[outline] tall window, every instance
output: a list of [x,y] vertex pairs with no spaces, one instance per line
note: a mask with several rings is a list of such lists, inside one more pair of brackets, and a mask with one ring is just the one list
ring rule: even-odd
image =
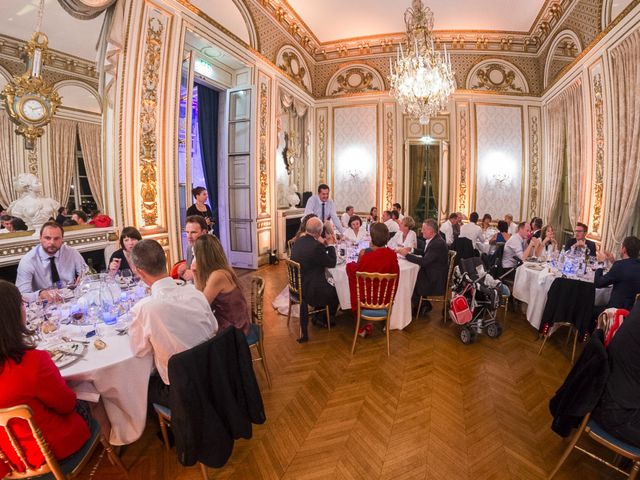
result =
[[69,211],[76,210],[83,210],[86,212],[94,211],[97,207],[90,188],[86,170],[82,151],[80,145],[79,137],[76,134],[76,149],[74,171],[68,201],[66,206]]

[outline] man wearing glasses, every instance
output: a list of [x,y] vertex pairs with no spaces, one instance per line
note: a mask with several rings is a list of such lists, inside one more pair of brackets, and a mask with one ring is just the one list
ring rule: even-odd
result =
[[589,256],[596,256],[596,245],[593,241],[586,239],[586,236],[588,231],[588,227],[583,223],[578,222],[575,228],[575,237],[568,240],[564,247],[564,250],[576,249],[580,248],[589,250]]

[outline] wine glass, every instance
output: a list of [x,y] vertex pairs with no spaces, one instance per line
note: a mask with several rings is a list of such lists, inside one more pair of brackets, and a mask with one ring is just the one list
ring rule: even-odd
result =
[[130,288],[129,287],[133,281],[133,274],[131,270],[132,269],[121,269],[119,273],[120,277],[120,281],[126,288]]

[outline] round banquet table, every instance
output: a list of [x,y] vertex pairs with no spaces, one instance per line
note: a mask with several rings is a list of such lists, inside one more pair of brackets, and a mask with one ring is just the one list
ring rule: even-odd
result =
[[[553,282],[558,276],[550,272],[548,267],[542,264],[532,263],[525,262],[523,265],[516,269],[516,273],[513,290],[513,296],[517,299],[527,304],[526,317],[530,324],[539,330],[547,299],[547,294]],[[607,305],[611,294],[611,287],[595,289],[595,306]],[[593,277],[588,277],[584,279],[577,279],[574,281],[593,281]]]
[[[402,258],[398,259],[400,270],[398,285],[392,309],[390,321],[390,329],[403,329],[412,321],[411,302],[411,298],[420,267]],[[328,270],[334,280],[341,308],[344,310],[350,310],[351,306],[349,284],[346,269],[346,262]]]
[[[79,398],[95,402],[101,397],[111,425],[111,431],[109,440],[112,445],[125,445],[134,442],[142,435],[146,423],[148,382],[153,366],[153,356],[149,355],[139,358],[134,356],[131,349],[128,335],[118,335],[114,333],[101,338],[108,346],[102,350],[95,349],[93,336],[84,357],[59,370],[63,377],[76,392]],[[84,333],[93,328],[69,326],[64,327],[63,334],[74,339],[84,337]]]

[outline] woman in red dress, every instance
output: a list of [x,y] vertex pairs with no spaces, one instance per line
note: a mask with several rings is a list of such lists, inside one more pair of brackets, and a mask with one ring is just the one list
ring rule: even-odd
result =
[[[354,315],[357,315],[356,272],[381,273],[399,274],[399,266],[397,256],[395,252],[386,246],[389,235],[388,227],[383,223],[375,223],[370,227],[371,243],[369,248],[361,251],[357,262],[347,264],[346,269],[349,280],[351,304]],[[370,335],[372,331],[372,325],[366,321],[366,324],[359,329],[359,335],[364,336]],[[390,291],[387,295],[391,295]]]
[[[28,340],[29,331],[25,325],[26,313],[19,290],[11,283],[0,280],[0,338],[0,409],[26,404],[32,409],[34,422],[39,428],[55,457],[61,461],[78,451],[90,437],[90,431],[86,422],[76,411],[76,395],[66,384],[62,378],[59,371],[46,351],[37,350]],[[11,431],[22,447],[28,463],[35,468],[43,464],[44,459],[27,423],[22,420],[13,420],[10,424]],[[0,427],[0,450],[5,453],[14,466],[20,470],[25,468],[15,454],[4,428]],[[10,470],[4,461],[0,461],[0,479],[4,477]]]

